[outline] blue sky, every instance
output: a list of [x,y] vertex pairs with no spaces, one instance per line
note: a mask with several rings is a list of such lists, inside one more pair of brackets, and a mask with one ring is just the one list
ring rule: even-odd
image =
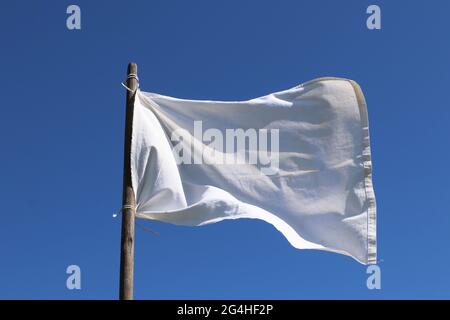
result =
[[[1,71],[0,84],[1,95],[0,140],[2,145],[0,196],[2,204],[0,230],[0,298],[113,299],[118,297],[120,241],[120,219],[111,216],[121,204],[125,89],[121,85],[129,61],[138,62],[141,89],[183,98],[230,100],[248,99],[291,87],[320,76],[336,76],[354,79],[362,86],[368,103],[372,145],[375,189],[378,207],[378,248],[382,278],[382,290],[366,289],[366,268],[348,257],[319,251],[296,250],[268,223],[250,220],[230,221],[199,228],[180,227],[142,220],[137,223],[160,232],[159,238],[136,228],[135,297],[139,299],[192,298],[267,298],[306,299],[450,298],[450,233],[449,185],[450,83],[448,24],[449,1],[261,1],[206,1],[47,1],[1,1],[0,8]],[[70,32],[66,27],[66,7],[71,4],[80,5],[82,14],[82,30]],[[377,3],[382,9],[382,30],[371,31],[366,28],[366,7]],[[82,272],[82,290],[66,290],[66,266],[78,264]]]

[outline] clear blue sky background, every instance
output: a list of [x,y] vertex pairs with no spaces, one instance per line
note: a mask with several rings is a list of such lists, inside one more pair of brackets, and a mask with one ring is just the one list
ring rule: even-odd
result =
[[[250,220],[226,222],[199,228],[181,227],[141,220],[140,224],[158,231],[161,235],[157,237],[136,228],[135,297],[141,299],[168,298],[450,298],[450,235],[449,182],[450,86],[449,1],[263,1],[211,0],[173,1],[2,1],[0,5],[0,80],[1,102],[0,133],[1,149],[0,298],[114,299],[118,297],[120,240],[120,218],[112,219],[112,212],[121,206],[124,117],[124,90],[121,85],[129,60],[138,62],[142,89],[183,98],[230,100],[247,99],[284,89],[321,76],[336,76],[354,79],[362,86],[369,106],[375,186],[378,205],[378,244],[383,290],[371,291],[366,288],[366,267],[347,257],[327,252],[296,250],[268,223]],[[82,9],[82,31],[69,31],[66,27],[66,7],[74,2]],[[371,31],[366,28],[366,9],[369,4],[379,4],[382,10],[382,31]],[[66,290],[66,266],[78,264],[82,271],[82,291]]]

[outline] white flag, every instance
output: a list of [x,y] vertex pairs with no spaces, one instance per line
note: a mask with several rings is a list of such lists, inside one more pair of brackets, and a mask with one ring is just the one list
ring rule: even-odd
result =
[[334,78],[320,78],[290,89],[247,101],[233,102],[185,100],[137,90],[135,101],[131,153],[132,182],[136,198],[136,216],[180,225],[199,226],[227,219],[254,218],[269,222],[279,230],[294,247],[302,249],[320,249],[348,255],[365,264],[376,263],[376,208],[371,176],[371,159],[367,113],[364,97],[358,85],[350,80]]

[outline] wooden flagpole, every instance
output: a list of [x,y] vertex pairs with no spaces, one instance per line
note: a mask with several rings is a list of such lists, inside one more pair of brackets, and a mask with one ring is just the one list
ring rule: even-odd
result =
[[125,131],[124,154],[123,189],[123,197],[121,239],[120,281],[120,300],[133,300],[134,267],[134,251],[135,217],[135,197],[132,185],[131,175],[130,158],[131,147],[132,127],[133,121],[135,93],[138,85],[137,72],[137,65],[134,63],[129,63],[127,73],[127,78],[126,85],[132,91],[126,90],[126,110]]

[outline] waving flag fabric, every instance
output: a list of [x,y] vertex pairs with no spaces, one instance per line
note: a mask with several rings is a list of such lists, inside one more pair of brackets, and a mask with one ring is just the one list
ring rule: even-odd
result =
[[367,111],[364,97],[358,85],[351,80],[334,78],[320,78],[290,89],[247,101],[204,101],[180,99],[137,90],[135,98],[131,155],[132,182],[136,198],[136,216],[185,226],[199,226],[227,219],[251,218],[264,220],[278,229],[295,248],[326,250],[348,255],[365,264],[376,263],[376,209],[374,192],[372,186],[372,170]]

